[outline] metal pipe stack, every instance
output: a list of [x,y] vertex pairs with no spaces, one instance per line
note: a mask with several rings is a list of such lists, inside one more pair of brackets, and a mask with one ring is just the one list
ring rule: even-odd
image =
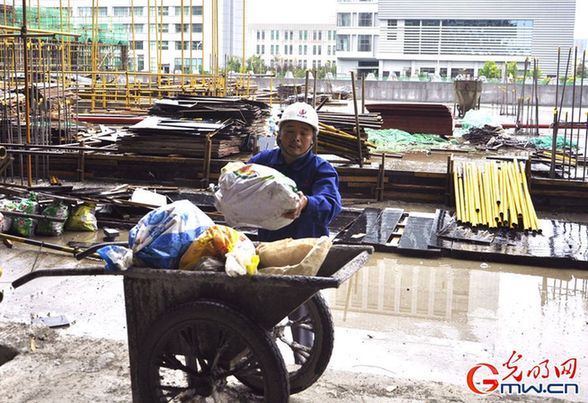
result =
[[481,164],[476,162],[464,162],[453,165],[452,178],[457,222],[467,223],[475,227],[497,228],[501,227],[519,230],[540,231],[538,220],[530,195],[526,177],[524,163],[515,159],[513,162],[502,161],[498,162],[485,161]]

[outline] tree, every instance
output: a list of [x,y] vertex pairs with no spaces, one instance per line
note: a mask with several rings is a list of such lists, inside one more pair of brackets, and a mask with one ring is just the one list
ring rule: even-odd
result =
[[513,61],[514,62],[508,62],[506,65],[507,77],[512,77],[514,81],[515,79],[516,81],[518,74],[518,66],[517,62]]
[[487,78],[488,79],[496,79],[501,77],[501,71],[497,64],[493,61],[487,61],[484,65],[479,71],[479,76],[483,76]]
[[255,55],[247,59],[247,63],[246,63],[248,72],[249,71],[253,71],[253,73],[258,74],[263,74],[265,73],[267,69],[263,60],[261,56],[259,55]]
[[225,67],[225,71],[227,72],[231,71],[236,72],[240,72],[241,66],[241,59],[237,57],[233,56],[231,56],[228,60]]
[[534,66],[532,70],[531,71],[531,77],[534,79],[540,79],[543,75],[543,74],[540,69],[538,65],[535,68]]
[[577,78],[588,78],[588,66],[584,65],[582,65],[581,63],[577,66],[576,70],[576,74]]

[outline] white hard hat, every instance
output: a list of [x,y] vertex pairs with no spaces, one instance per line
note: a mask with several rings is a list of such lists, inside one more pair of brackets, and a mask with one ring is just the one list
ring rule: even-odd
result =
[[297,102],[288,106],[284,111],[279,122],[280,126],[283,123],[287,121],[297,121],[305,123],[313,127],[315,134],[319,132],[319,122],[318,115],[314,108],[310,105],[306,103],[302,102]]

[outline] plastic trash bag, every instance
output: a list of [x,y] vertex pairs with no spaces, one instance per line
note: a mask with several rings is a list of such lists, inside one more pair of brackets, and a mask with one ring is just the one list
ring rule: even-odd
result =
[[196,206],[187,200],[181,200],[159,208],[150,212],[141,219],[138,224],[129,231],[129,246],[133,252],[134,260],[139,259],[140,263],[150,267],[166,269],[177,269],[180,259],[192,242],[214,224],[212,220]]
[[105,261],[106,265],[105,269],[108,271],[123,271],[127,269],[132,266],[133,260],[133,254],[132,250],[123,246],[117,245],[110,245],[101,248],[96,251],[99,256]]
[[41,211],[41,215],[57,218],[61,218],[64,220],[62,222],[56,221],[50,221],[46,219],[40,219],[36,231],[37,234],[42,235],[58,236],[62,234],[64,229],[64,223],[68,216],[68,206],[58,201],[48,206]]
[[95,215],[95,211],[96,205],[93,203],[84,203],[75,207],[74,207],[71,214],[66,222],[65,227],[67,230],[78,231],[87,231],[92,232],[97,231],[98,227],[97,222]]
[[283,217],[283,214],[296,208],[299,198],[295,182],[278,171],[272,168],[256,164],[245,164],[241,162],[232,162],[222,168],[219,180],[219,189],[215,194],[215,206],[223,214],[228,225],[233,227],[242,226],[248,226],[272,230],[276,230],[289,224],[294,220]]
[[257,248],[260,260],[259,274],[300,275],[313,276],[317,274],[327,255],[332,245],[332,242],[327,235],[319,238],[288,239],[272,242],[260,243]]
[[[0,213],[0,232],[6,233],[10,230],[12,223],[12,218],[8,215],[4,215]],[[14,211],[15,207],[15,203],[11,201],[7,200],[0,200],[0,210]]]
[[179,267],[182,270],[194,270],[196,266],[200,264],[203,257],[209,256],[223,259],[225,270],[230,276],[245,275],[245,274],[252,275],[256,273],[259,258],[256,254],[255,247],[246,235],[232,228],[222,225],[213,225],[206,230],[200,237],[193,241],[180,260]]
[[[21,217],[12,217],[11,230],[14,234],[27,238],[32,237],[34,234],[37,223],[36,219]],[[11,210],[18,212],[30,214],[37,214],[38,208],[37,198],[35,193],[31,193],[28,199],[22,199],[14,204],[14,206]]]

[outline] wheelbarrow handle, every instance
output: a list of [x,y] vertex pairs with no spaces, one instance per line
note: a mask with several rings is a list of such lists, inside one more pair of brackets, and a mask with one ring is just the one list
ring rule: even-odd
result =
[[93,254],[99,249],[106,246],[128,246],[128,242],[126,241],[118,241],[116,242],[106,242],[93,245],[90,247],[82,251],[77,253],[74,255],[77,260],[81,260]]
[[35,270],[24,275],[15,280],[11,284],[14,289],[15,289],[37,278],[44,277],[52,277],[75,276],[84,276],[107,275],[113,275],[122,274],[122,272],[111,272],[107,271],[102,267],[92,267],[90,268],[80,268],[58,269]]

